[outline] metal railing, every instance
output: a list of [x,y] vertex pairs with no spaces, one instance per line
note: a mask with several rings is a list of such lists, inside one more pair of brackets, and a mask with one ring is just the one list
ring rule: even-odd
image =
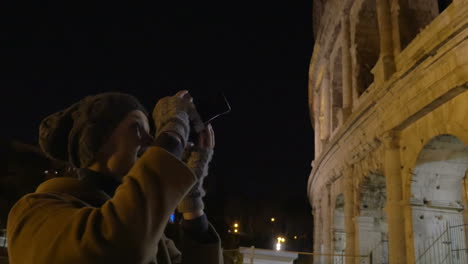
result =
[[7,247],[6,231],[6,229],[0,229],[0,247],[5,247],[3,248]]
[[344,264],[345,262],[345,253],[344,251],[339,253],[337,252],[334,253],[338,255],[333,256],[333,264]]
[[388,240],[383,240],[375,246],[371,251],[369,255],[370,263],[371,264],[388,264],[389,262],[389,247]]
[[345,264],[347,259],[355,259],[355,263],[370,263],[370,255],[357,256],[353,256],[342,254],[333,254],[321,253],[305,252],[279,251],[268,249],[262,249],[252,247],[248,248],[244,248],[224,250],[224,264],[239,264],[262,263],[267,263],[264,261],[269,260],[275,263],[283,263],[306,264],[326,263],[330,260],[334,264]]
[[432,240],[422,241],[417,251],[416,264],[464,264],[468,263],[468,256],[467,239],[466,228],[468,228],[468,224],[461,224],[447,223],[445,227],[439,229]]

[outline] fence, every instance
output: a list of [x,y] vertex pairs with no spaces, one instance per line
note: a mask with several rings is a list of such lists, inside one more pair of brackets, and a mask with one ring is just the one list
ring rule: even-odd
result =
[[383,240],[375,246],[371,251],[369,255],[369,258],[370,264],[388,264],[389,262],[389,257],[388,252],[389,254],[388,240]]
[[370,263],[370,256],[352,256],[341,254],[328,254],[304,252],[280,251],[265,249],[260,249],[252,247],[250,248],[241,248],[238,249],[224,250],[224,264],[253,264],[260,263],[283,264],[302,264],[325,263],[330,259],[332,260],[334,264],[344,264],[347,259],[351,258],[355,259],[355,263]]
[[340,252],[340,254],[335,254],[337,255],[333,256],[333,264],[345,264],[345,254],[344,252]]
[[416,264],[464,264],[468,263],[468,259],[467,238],[466,229],[468,225],[462,224],[447,223],[445,227],[438,230],[432,240],[424,241],[417,250],[418,256],[416,260]]
[[7,245],[6,234],[6,230],[4,229],[0,229],[0,248],[5,248]]
[[[342,264],[346,263],[346,259],[353,258],[355,263],[366,264],[389,264],[388,247],[388,240],[383,240],[372,249],[368,256],[348,256],[344,254],[325,254],[317,253],[297,252],[279,251],[281,252],[290,253],[289,258],[273,253],[278,251],[250,248],[248,248],[248,251],[239,249],[229,251],[225,251],[225,256],[230,254],[236,257],[236,262],[230,261],[229,256],[225,261],[226,264],[261,263],[285,263],[298,264],[327,263],[331,260],[332,264]],[[416,264],[468,264],[468,246],[467,248],[468,235],[467,230],[468,224],[459,224],[456,222],[448,222],[445,226],[440,228],[434,232],[432,239],[426,239],[419,242],[419,246],[416,250]],[[269,256],[271,261],[265,262],[260,262]]]
[[8,259],[8,255],[6,247],[7,246],[6,237],[6,230],[4,229],[0,229],[0,264],[7,264],[9,263]]

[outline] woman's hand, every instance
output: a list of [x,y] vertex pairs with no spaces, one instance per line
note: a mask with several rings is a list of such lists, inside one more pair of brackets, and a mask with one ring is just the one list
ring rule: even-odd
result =
[[175,138],[179,141],[183,149],[186,145],[189,137],[191,120],[194,120],[194,116],[198,115],[192,101],[194,101],[187,90],[177,92],[174,96],[170,96],[162,98],[158,101],[153,111],[153,118],[155,123],[156,131],[155,139],[156,138],[163,133],[167,133]]
[[181,202],[178,207],[179,212],[183,213],[183,218],[187,220],[193,219],[199,217],[205,213],[203,212],[204,204],[202,199],[205,195],[205,192],[203,188],[203,183],[204,179],[208,174],[209,163],[211,161],[215,144],[215,138],[212,126],[209,124],[199,135],[198,141],[195,146],[189,147],[186,164],[192,171],[198,179],[198,181]]
[[201,131],[198,137],[197,148],[202,149],[214,149],[215,145],[215,137],[213,129],[211,125],[212,124],[208,124],[205,129],[206,130]]

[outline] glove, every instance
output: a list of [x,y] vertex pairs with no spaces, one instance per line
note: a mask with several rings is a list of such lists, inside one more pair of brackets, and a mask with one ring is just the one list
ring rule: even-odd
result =
[[155,123],[156,131],[155,139],[161,134],[167,132],[175,134],[181,142],[184,149],[186,147],[190,132],[190,120],[193,120],[197,124],[199,124],[200,120],[199,116],[194,106],[188,93],[179,93],[177,95],[163,98],[158,101],[153,111],[153,118]]
[[203,188],[203,182],[206,177],[208,173],[209,164],[212,158],[213,152],[213,148],[201,148],[189,146],[184,153],[185,158],[187,166],[189,167],[198,179],[197,183],[195,184],[189,192],[179,204],[178,207],[178,211],[181,213],[185,213],[196,212],[204,209],[204,204],[202,199],[206,194]]

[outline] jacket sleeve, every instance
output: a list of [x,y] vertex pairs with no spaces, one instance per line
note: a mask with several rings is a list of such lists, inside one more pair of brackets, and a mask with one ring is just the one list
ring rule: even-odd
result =
[[183,247],[182,250],[182,264],[194,264],[198,263],[213,264],[223,264],[223,252],[222,250],[219,236],[212,225],[210,224],[207,232],[208,240],[211,242],[205,243],[201,242],[191,238],[191,236],[187,234],[184,234],[182,240]]
[[24,197],[14,206],[9,216],[7,232],[10,258],[10,263],[145,263],[152,259],[170,216],[180,201],[197,180],[187,167],[175,157],[159,147],[152,147],[140,158],[118,188],[113,198],[109,200],[100,208],[86,207],[81,207],[73,205],[73,197],[48,193],[35,193]]

